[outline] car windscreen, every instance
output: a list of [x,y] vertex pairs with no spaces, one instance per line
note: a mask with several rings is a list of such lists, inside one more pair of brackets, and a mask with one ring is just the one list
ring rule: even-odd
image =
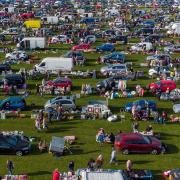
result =
[[15,145],[14,146],[16,145],[18,140],[17,139],[15,136],[10,136],[6,138],[6,142],[11,145]]
[[121,136],[117,136],[115,137],[115,141],[116,141],[120,142],[121,140]]
[[143,136],[144,141],[148,143],[146,144],[151,144],[152,141],[151,140],[148,136]]

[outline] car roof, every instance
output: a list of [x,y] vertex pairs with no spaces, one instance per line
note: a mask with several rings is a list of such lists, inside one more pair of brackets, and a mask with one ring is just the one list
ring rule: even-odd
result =
[[121,138],[126,139],[133,140],[142,139],[143,136],[141,134],[137,133],[121,133],[116,136],[121,136]]
[[161,83],[170,83],[168,82],[173,83],[175,84],[176,83],[172,80],[161,80]]

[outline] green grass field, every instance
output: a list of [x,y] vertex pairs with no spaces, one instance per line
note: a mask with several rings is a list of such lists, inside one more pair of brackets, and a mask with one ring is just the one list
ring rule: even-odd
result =
[[[155,180],[160,180],[162,172],[168,169],[180,167],[180,160],[179,162],[180,154],[180,137],[179,124],[174,124],[158,125],[151,122],[140,122],[140,129],[144,130],[147,125],[152,124],[155,132],[160,133],[161,135],[161,140],[168,145],[169,149],[168,153],[163,155],[140,155],[134,154],[125,156],[119,152],[117,156],[120,163],[119,165],[111,165],[109,164],[111,149],[111,144],[106,144],[100,145],[96,143],[95,136],[99,128],[103,127],[107,133],[111,132],[116,133],[120,130],[124,132],[129,132],[132,130],[131,126],[132,122],[129,114],[126,114],[126,118],[125,122],[115,122],[111,123],[105,120],[81,120],[77,119],[71,120],[64,120],[60,122],[54,122],[48,125],[49,129],[43,132],[37,132],[34,127],[34,120],[30,119],[30,111],[26,111],[27,118],[8,118],[10,119],[0,121],[0,129],[5,131],[14,130],[24,131],[25,136],[26,135],[39,137],[49,142],[52,136],[56,136],[75,135],[77,138],[77,142],[72,147],[72,155],[68,154],[59,158],[55,157],[48,153],[40,153],[35,149],[35,145],[33,145],[33,151],[28,155],[18,157],[15,155],[1,155],[0,160],[1,164],[0,169],[0,175],[3,175],[7,173],[6,166],[6,160],[11,159],[15,165],[15,174],[28,174],[32,180],[47,180],[51,179],[51,175],[53,170],[58,167],[61,172],[68,171],[68,164],[70,160],[75,160],[75,169],[87,167],[87,163],[90,158],[96,158],[101,152],[103,155],[105,160],[103,168],[114,169],[125,169],[125,162],[130,158],[134,164],[134,168],[141,169],[148,169],[152,170]],[[138,83],[144,87],[151,82],[156,81],[155,79],[148,79],[147,74],[147,68],[140,68],[139,64],[145,61],[145,55],[139,55],[127,55],[126,57],[127,61],[132,61],[136,70],[141,70],[145,71],[145,77],[134,81],[128,81],[128,89],[133,89]],[[29,80],[28,84],[32,94],[27,99],[27,104],[35,103],[36,107],[41,108],[47,100],[52,97],[48,95],[41,97],[35,95],[34,92],[35,84],[41,81]],[[85,55],[87,59],[86,65],[82,67],[75,67],[76,70],[99,70],[101,66],[96,64],[96,59],[102,54],[92,53],[86,53]],[[108,101],[109,103],[110,109],[115,113],[119,112],[119,108],[123,107],[128,102],[130,102],[138,98],[121,98]],[[168,112],[169,116],[172,112],[172,102],[166,101],[159,101],[154,97],[146,93],[144,98],[156,100],[160,112],[164,110]],[[94,86],[101,79],[73,79],[74,88],[72,93],[80,93],[82,83],[90,83]],[[58,45],[59,50],[56,52],[40,52],[42,53],[33,52],[40,58],[48,56],[57,56],[65,53],[70,47],[63,45]],[[77,105],[86,105],[89,99],[104,99],[101,97],[93,95],[91,96],[82,97],[77,100]],[[32,68],[32,65],[21,64],[12,66],[16,70],[24,67],[28,69]],[[117,50],[123,50],[125,47],[117,45]],[[0,53],[0,58],[3,59],[3,55]],[[1,100],[6,97],[0,96]],[[174,56],[178,57],[180,55],[176,54]]]

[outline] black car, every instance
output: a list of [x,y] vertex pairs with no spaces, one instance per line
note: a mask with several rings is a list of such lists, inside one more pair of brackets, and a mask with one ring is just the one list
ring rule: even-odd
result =
[[9,64],[0,64],[0,70],[1,74],[3,71],[7,71],[11,70],[11,68]]
[[76,56],[76,60],[85,60],[85,58],[82,52],[80,51],[68,51],[64,56],[64,57],[69,58],[75,58]]
[[160,39],[164,37],[161,35],[157,35],[153,34],[155,35],[150,35],[145,38],[144,42],[149,42],[153,43],[160,40]]
[[8,74],[10,75],[6,75],[5,78],[1,79],[0,80],[0,86],[3,85],[4,85],[4,81],[8,82],[7,83],[7,85],[15,85],[19,88],[21,88],[25,83],[25,79],[19,74]]
[[15,155],[21,156],[30,152],[30,144],[27,138],[23,137],[24,136],[14,135],[8,135],[0,134],[0,154],[17,154]]
[[125,44],[127,44],[128,40],[127,36],[116,35],[118,36],[113,36],[109,38],[109,42],[114,43],[118,42],[116,41],[123,42]]
[[149,35],[154,33],[154,32],[153,28],[143,28],[135,31],[135,35]]

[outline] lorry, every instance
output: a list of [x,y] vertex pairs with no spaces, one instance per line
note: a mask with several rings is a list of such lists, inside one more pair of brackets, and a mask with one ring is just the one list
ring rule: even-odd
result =
[[58,24],[59,20],[57,16],[45,16],[47,17],[43,17],[40,19],[44,22],[42,23],[49,24]]
[[31,19],[33,20],[28,20],[24,22],[24,26],[27,28],[40,28],[41,26],[41,22],[42,21],[38,20],[33,19],[35,20]]
[[46,48],[47,44],[46,38],[44,37],[27,37],[23,38],[17,45],[17,48],[20,49],[25,49],[29,50],[34,49],[42,49]]
[[55,74],[59,72],[60,71],[71,71],[73,67],[73,60],[72,58],[58,57],[47,57],[43,59],[42,60],[39,64],[36,64],[35,66],[35,70],[38,71],[43,74],[47,72],[50,72]]

